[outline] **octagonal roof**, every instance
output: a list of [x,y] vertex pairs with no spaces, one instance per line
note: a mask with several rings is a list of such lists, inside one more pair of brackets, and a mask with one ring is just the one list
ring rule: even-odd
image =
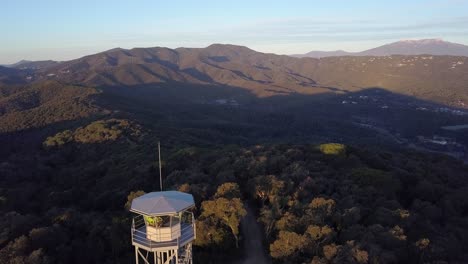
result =
[[139,214],[152,216],[165,215],[171,215],[176,214],[194,206],[194,200],[192,195],[190,194],[177,191],[166,191],[162,192],[151,192],[134,199],[132,202],[130,211],[134,212]]

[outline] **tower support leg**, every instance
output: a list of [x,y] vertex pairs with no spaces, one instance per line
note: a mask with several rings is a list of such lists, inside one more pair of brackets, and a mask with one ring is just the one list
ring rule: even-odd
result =
[[139,264],[139,262],[138,249],[139,248],[135,247],[135,256],[136,264]]
[[139,264],[140,256],[142,260],[143,258],[144,263],[147,264],[151,264],[148,258],[148,253],[150,252],[145,252],[147,253],[146,256],[142,253],[139,247],[135,247],[135,252],[136,264]]
[[192,264],[191,257],[191,245],[186,245],[183,251],[180,251],[180,249],[174,249],[162,251],[149,251],[142,249],[135,245],[135,263],[140,264],[140,260],[143,260],[142,264],[178,264],[182,259],[182,263],[187,264]]

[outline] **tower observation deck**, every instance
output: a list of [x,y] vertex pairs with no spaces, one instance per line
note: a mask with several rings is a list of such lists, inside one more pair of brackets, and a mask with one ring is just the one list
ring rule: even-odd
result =
[[196,238],[195,221],[192,210],[195,206],[193,197],[191,194],[175,191],[165,191],[163,192],[152,192],[134,199],[132,203],[130,211],[138,214],[133,219],[131,228],[132,244],[135,248],[135,252],[136,264],[142,263],[149,264],[192,264],[192,241]]

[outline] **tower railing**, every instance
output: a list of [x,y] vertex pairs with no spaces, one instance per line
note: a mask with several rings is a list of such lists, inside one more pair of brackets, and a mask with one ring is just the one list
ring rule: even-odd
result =
[[[193,215],[192,216],[192,223],[180,223],[180,229],[174,229],[173,231],[171,227],[171,233],[164,233],[148,234],[147,231],[145,222],[142,216],[135,217],[132,222],[131,235],[132,233],[132,242],[142,245],[148,248],[177,247],[186,242],[193,240],[196,236],[195,223]],[[157,227],[155,230],[158,231]]]

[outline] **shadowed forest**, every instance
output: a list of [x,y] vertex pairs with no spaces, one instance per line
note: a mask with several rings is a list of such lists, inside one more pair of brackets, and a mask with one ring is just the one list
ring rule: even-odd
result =
[[[396,106],[408,102],[428,105],[432,103],[393,94],[381,89],[370,89],[361,93],[343,95],[283,96],[258,99],[247,92],[230,87],[191,86],[175,85],[170,89],[144,87],[95,89],[75,87],[71,95],[58,83],[45,86],[33,86],[28,90],[4,90],[3,97],[18,94],[15,100],[4,101],[2,120],[0,177],[0,231],[0,263],[131,263],[134,258],[130,240],[131,215],[125,207],[134,197],[159,189],[156,153],[157,140],[163,143],[163,172],[165,189],[192,193],[196,199],[197,234],[193,259],[197,263],[240,263],[249,257],[245,247],[248,243],[242,232],[243,217],[249,212],[260,225],[261,233],[259,240],[268,260],[274,263],[462,263],[468,261],[467,214],[468,168],[461,161],[448,156],[414,151],[382,134],[353,124],[353,116],[357,115],[376,120],[408,138],[432,133],[442,126],[464,121],[466,117],[440,113],[422,112]],[[384,109],[371,105],[346,106],[341,102],[350,96],[369,96],[376,93],[390,108]],[[237,104],[217,103],[218,98],[234,99]],[[20,103],[31,98],[37,98],[35,105]]]
[[[467,189],[466,167],[452,158],[412,152],[371,151],[363,147],[352,147],[339,144],[307,145],[275,145],[245,147],[227,147],[222,149],[182,148],[170,153],[165,152],[164,167],[166,189],[180,190],[194,194],[197,206],[197,234],[194,257],[196,262],[215,263],[243,258],[242,244],[247,243],[238,229],[246,206],[251,206],[257,220],[263,228],[263,244],[274,263],[424,263],[434,259],[453,263],[466,261],[466,215],[468,207],[465,197]],[[29,173],[9,171],[3,164],[2,195],[2,245],[0,257],[3,263],[129,263],[133,258],[129,233],[131,214],[125,210],[125,204],[137,195],[157,189],[156,166],[142,154],[144,147],[136,145],[128,138],[121,138],[112,144],[80,143],[70,142],[61,147],[54,146],[44,150],[35,170]],[[225,222],[225,213],[232,216],[231,221]],[[101,160],[98,167],[93,163],[97,159]]]

